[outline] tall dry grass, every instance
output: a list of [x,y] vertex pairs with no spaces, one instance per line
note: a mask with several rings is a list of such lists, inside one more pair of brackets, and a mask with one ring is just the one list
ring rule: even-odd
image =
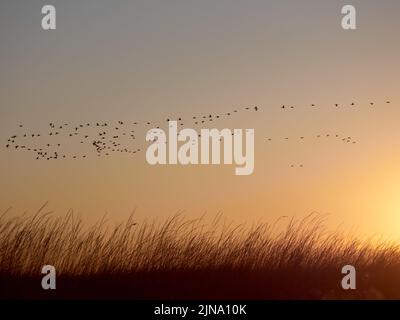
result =
[[208,221],[204,217],[190,220],[178,214],[160,224],[155,221],[136,222],[133,215],[123,223],[112,227],[105,218],[87,229],[81,220],[71,212],[60,218],[44,212],[42,207],[34,216],[11,217],[7,211],[0,216],[0,272],[12,275],[36,275],[43,265],[48,264],[56,266],[58,274],[73,275],[120,274],[166,270],[241,270],[266,272],[276,270],[320,270],[326,268],[339,268],[345,264],[352,264],[360,268],[367,269],[375,266],[400,267],[400,252],[398,244],[387,242],[376,242],[350,237],[338,231],[330,232],[325,227],[325,217],[316,214],[312,214],[300,220],[289,219],[284,228],[277,228],[283,222],[263,223],[246,227],[246,225],[227,223],[220,214]]

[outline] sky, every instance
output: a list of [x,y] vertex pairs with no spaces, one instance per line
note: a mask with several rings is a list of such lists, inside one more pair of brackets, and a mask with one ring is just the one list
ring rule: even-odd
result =
[[[89,222],[97,221],[106,213],[116,221],[123,220],[134,210],[142,218],[165,218],[179,211],[192,218],[205,213],[212,216],[220,212],[238,222],[272,221],[281,216],[301,217],[313,212],[328,214],[331,227],[340,224],[363,233],[378,233],[400,238],[400,148],[399,107],[400,45],[398,40],[400,1],[376,0],[351,1],[357,11],[357,30],[343,30],[341,26],[341,8],[350,1],[293,0],[267,1],[206,0],[198,1],[57,0],[45,1],[2,0],[0,4],[0,135],[1,142],[0,173],[0,211],[12,207],[10,214],[33,213],[47,201],[47,209],[61,216],[71,208]],[[234,110],[241,111],[211,124],[216,128],[255,128],[255,170],[251,176],[236,176],[231,165],[180,166],[150,166],[145,159],[147,122],[166,127],[165,118],[189,120],[196,115],[225,114]],[[103,122],[116,123],[121,120],[128,123],[138,122],[134,144],[143,151],[134,154],[115,153],[107,157],[98,157],[90,143],[83,145],[64,136],[56,137],[68,154],[78,152],[88,154],[85,159],[36,160],[32,153],[5,147],[10,136],[34,132],[54,141],[55,137],[48,137],[49,123],[72,124]],[[41,9],[47,3],[56,7],[57,30],[45,31],[41,28]],[[254,106],[261,108],[256,112],[243,109]],[[341,141],[341,137],[351,137],[351,143]]]

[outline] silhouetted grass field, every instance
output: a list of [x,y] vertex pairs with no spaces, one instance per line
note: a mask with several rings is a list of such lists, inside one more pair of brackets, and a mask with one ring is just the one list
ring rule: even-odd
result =
[[[149,221],[136,222],[133,215],[123,223],[115,226],[105,219],[88,228],[71,212],[60,219],[41,211],[32,216],[11,217],[7,211],[0,216],[0,298],[73,299],[281,299],[400,299],[400,250],[396,243],[361,240],[338,231],[329,231],[324,227],[324,216],[313,214],[301,220],[288,219],[249,226],[227,223],[220,214],[211,220],[203,218],[190,220],[178,214],[160,223]],[[341,267],[349,263],[357,268],[357,289],[345,291],[341,287]],[[57,273],[57,290],[43,290],[41,286],[41,268],[47,264],[55,266]]]

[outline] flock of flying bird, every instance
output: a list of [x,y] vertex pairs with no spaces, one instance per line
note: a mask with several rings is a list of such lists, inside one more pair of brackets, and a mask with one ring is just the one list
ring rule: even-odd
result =
[[[149,121],[128,123],[127,121],[117,121],[116,123],[106,122],[88,122],[75,125],[68,123],[57,124],[53,122],[49,123],[49,129],[47,133],[29,133],[25,132],[10,136],[5,147],[11,149],[33,152],[36,160],[53,160],[70,158],[75,159],[80,159],[89,157],[87,153],[68,153],[62,148],[67,141],[72,140],[74,144],[90,145],[95,151],[98,157],[103,156],[109,156],[114,153],[122,153],[134,155],[142,151],[141,147],[126,147],[136,143],[136,135],[142,128],[150,129],[151,127],[160,128],[160,124],[156,124]],[[210,114],[197,116],[192,116],[189,120],[190,124],[198,125],[228,118],[241,111],[259,111],[259,107],[256,106],[252,107],[246,107],[241,110],[237,109],[226,113],[215,115]],[[178,122],[180,126],[185,126],[182,117],[164,119],[167,122],[174,120]],[[24,126],[20,123],[18,131],[24,131]]]
[[[141,147],[126,147],[136,143],[136,135],[143,125],[148,129],[150,125],[154,128],[160,128],[160,125],[147,121],[141,123],[135,122],[129,123],[126,121],[118,121],[114,123],[108,122],[88,122],[75,125],[66,122],[61,124],[49,123],[49,130],[45,133],[32,133],[24,132],[10,136],[7,141],[5,147],[9,149],[28,151],[33,153],[36,160],[53,160],[70,158],[75,159],[81,159],[89,156],[85,151],[83,154],[77,153],[68,153],[63,147],[64,143],[70,140],[81,145],[90,145],[94,150],[98,157],[105,156],[109,156],[114,153],[122,153],[134,155],[142,151]],[[257,112],[261,109],[257,106],[247,107],[219,114],[206,114],[188,117],[186,123],[193,125],[205,125],[220,120],[229,118],[236,114],[249,111]],[[333,137],[347,143],[357,143],[349,136],[341,136],[338,134],[320,134],[312,137],[318,139]],[[173,120],[177,121],[180,126],[185,126],[182,117],[164,119],[167,122]],[[280,139],[267,138],[268,142],[279,140],[290,140],[288,136]],[[282,105],[280,109],[295,109],[295,106]],[[20,123],[18,131],[24,131],[24,126]],[[303,140],[307,139],[304,135],[295,139]],[[369,106],[375,106],[375,102],[370,102]],[[355,108],[356,104],[354,102],[349,105]],[[334,104],[333,107],[339,107],[339,104]],[[314,103],[310,107],[317,107]],[[391,101],[386,101],[387,105]],[[63,137],[60,142],[59,137]],[[302,164],[297,167],[303,167]]]
[[[338,103],[336,103],[332,106],[337,107],[344,107],[348,106],[355,107],[358,105],[354,102],[353,102],[348,105],[342,105]],[[281,109],[296,109],[294,108],[296,107],[287,105],[283,105],[282,104]],[[377,104],[374,102],[369,102],[369,106],[373,107],[374,106]],[[311,104],[311,107],[319,107],[315,104]],[[391,103],[390,101],[386,101],[386,104],[390,104]]]

